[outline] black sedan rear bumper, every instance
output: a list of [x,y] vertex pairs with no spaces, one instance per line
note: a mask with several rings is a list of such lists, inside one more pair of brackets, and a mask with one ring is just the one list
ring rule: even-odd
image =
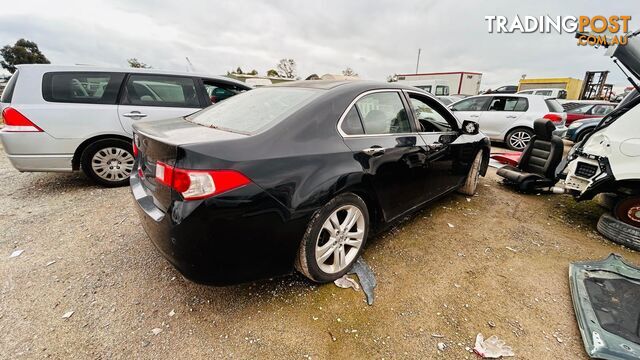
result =
[[250,184],[209,199],[194,201],[182,201],[174,199],[166,212],[159,209],[135,173],[130,178],[131,189],[137,204],[136,208],[145,231],[154,244],[167,260],[173,264],[185,277],[195,282],[216,285],[229,285],[292,272],[294,260],[308,220],[308,216],[300,216],[292,218],[289,211],[277,201],[255,184]]

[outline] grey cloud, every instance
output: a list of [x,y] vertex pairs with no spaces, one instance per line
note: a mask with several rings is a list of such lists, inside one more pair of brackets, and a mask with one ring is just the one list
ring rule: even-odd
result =
[[632,14],[632,26],[639,27],[636,0],[609,2],[595,1],[550,1],[518,2],[502,0],[489,2],[469,1],[336,1],[267,1],[247,0],[214,2],[201,0],[178,3],[174,1],[116,1],[108,3],[85,1],[80,4],[63,0],[55,2],[37,1],[15,6],[0,14],[0,44],[13,43],[19,36],[35,40],[54,63],[84,63],[125,67],[127,58],[136,57],[158,68],[185,70],[185,56],[189,57],[198,70],[221,74],[238,66],[248,70],[254,68],[263,73],[285,57],[297,59],[299,76],[315,73],[337,73],[349,65],[366,78],[382,80],[389,74],[415,71],[417,49],[422,48],[420,71],[480,71],[484,73],[483,87],[494,87],[501,84],[516,83],[523,73],[530,77],[567,76],[581,78],[586,70],[612,70],[611,81],[624,86],[624,78],[600,49],[578,47],[570,34],[488,34],[484,15],[571,15]]

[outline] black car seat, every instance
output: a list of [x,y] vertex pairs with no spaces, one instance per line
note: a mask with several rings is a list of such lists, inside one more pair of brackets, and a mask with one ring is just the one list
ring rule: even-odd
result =
[[509,166],[501,167],[497,172],[498,175],[503,177],[506,183],[517,186],[520,190],[529,191],[553,186],[556,182],[555,175],[556,169],[562,159],[564,147],[562,140],[557,136],[552,134],[555,129],[555,125],[549,119],[538,119],[534,121],[534,135],[524,150],[517,167]]

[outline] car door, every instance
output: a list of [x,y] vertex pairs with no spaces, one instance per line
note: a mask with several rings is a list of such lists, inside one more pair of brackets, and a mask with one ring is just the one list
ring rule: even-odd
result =
[[122,92],[118,112],[119,118],[123,128],[127,133],[132,133],[132,123],[141,120],[157,120],[185,116],[203,108],[201,99],[204,95],[198,93],[202,87],[198,87],[195,77],[149,74],[139,74],[133,73],[128,76]]
[[483,112],[482,116],[478,122],[480,125],[480,130],[488,136],[492,138],[501,138],[506,132],[512,128],[514,123],[521,117],[528,108],[528,102],[526,97],[521,97],[501,95],[491,97],[487,111]]
[[415,129],[408,115],[406,102],[400,90],[376,90],[360,95],[341,119],[339,128],[346,144],[353,151],[355,159],[361,164],[365,182],[371,185],[387,221],[392,220],[418,205],[422,202],[424,161],[427,155],[426,145]]
[[[451,106],[450,109],[455,113],[456,117],[462,121],[467,120],[473,121],[480,124],[480,119],[484,111],[488,108],[492,96],[476,96],[474,97],[470,97],[463,100],[459,101]],[[484,132],[484,130],[481,125],[480,130]]]
[[423,186],[422,197],[423,201],[428,201],[437,197],[452,189],[457,188],[465,179],[468,172],[468,167],[464,167],[462,162],[468,165],[473,157],[473,144],[467,143],[456,143],[456,139],[460,136],[460,130],[456,119],[446,108],[436,100],[424,94],[412,91],[406,91],[419,134],[426,145],[426,155],[422,172],[423,180]]

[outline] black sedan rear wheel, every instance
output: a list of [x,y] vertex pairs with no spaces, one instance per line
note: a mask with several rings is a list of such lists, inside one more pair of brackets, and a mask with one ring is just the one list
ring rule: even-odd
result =
[[352,193],[346,193],[337,196],[315,213],[310,222],[302,240],[295,267],[303,274],[311,280],[321,283],[332,281],[343,276],[357,259],[362,251],[368,234],[369,218],[367,206],[361,198]]

